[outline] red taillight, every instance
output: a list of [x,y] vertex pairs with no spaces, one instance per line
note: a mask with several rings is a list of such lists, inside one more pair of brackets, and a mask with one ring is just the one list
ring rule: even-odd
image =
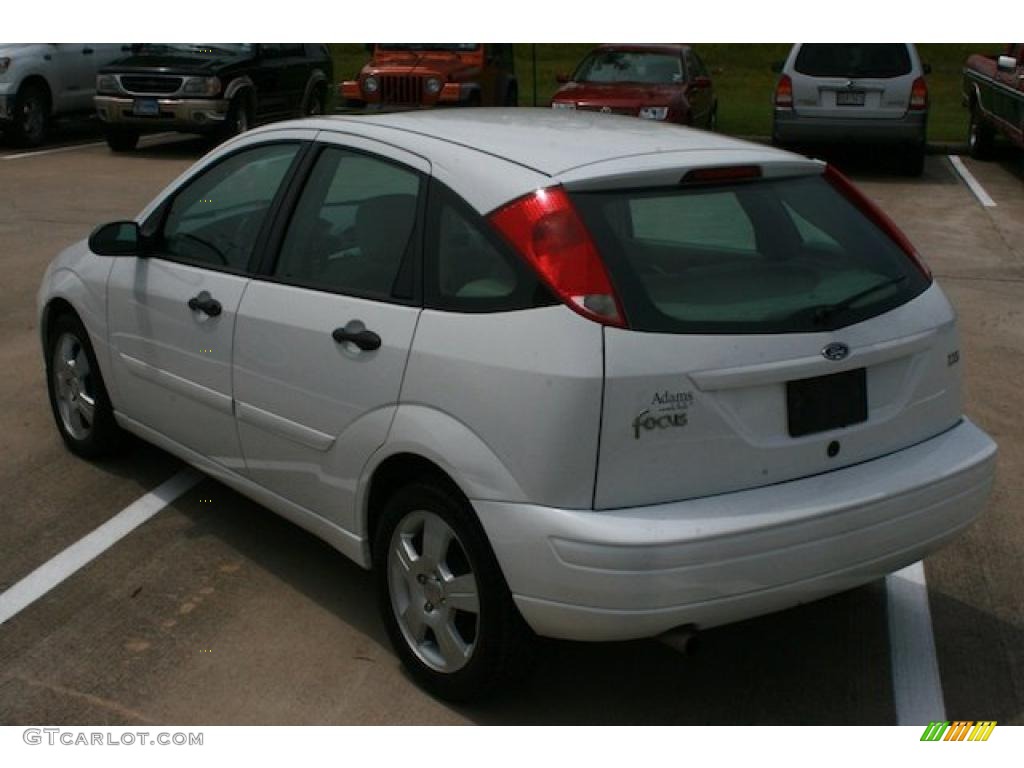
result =
[[825,179],[887,235],[909,256],[915,265],[927,279],[931,279],[932,275],[929,269],[905,234],[899,229],[889,216],[857,188],[853,184],[850,180],[832,165],[828,165],[824,174]]
[[761,167],[754,165],[742,165],[740,166],[725,166],[694,169],[686,173],[681,180],[681,184],[694,184],[753,179],[762,177]]
[[928,91],[926,82],[924,77],[919,77],[914,82],[912,86],[909,107],[910,110],[923,110],[927,108],[928,104]]
[[564,189],[558,186],[539,190],[510,203],[489,215],[490,221],[513,247],[520,252],[566,305],[583,316],[604,324],[625,327],[624,313],[595,245]]
[[787,75],[782,75],[777,83],[774,102],[776,107],[785,108],[793,108],[793,91],[791,78]]

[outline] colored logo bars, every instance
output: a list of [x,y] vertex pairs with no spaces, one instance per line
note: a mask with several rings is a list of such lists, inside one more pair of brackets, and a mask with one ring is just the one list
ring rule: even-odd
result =
[[996,725],[996,721],[970,721],[938,722],[932,721],[926,728],[920,740],[925,741],[987,741]]

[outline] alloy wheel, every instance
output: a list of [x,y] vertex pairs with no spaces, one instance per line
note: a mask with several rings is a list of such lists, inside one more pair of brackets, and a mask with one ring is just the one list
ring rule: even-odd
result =
[[54,349],[51,372],[58,412],[63,426],[67,433],[76,440],[85,440],[92,432],[96,416],[96,392],[91,369],[83,344],[75,335],[66,332],[59,337]]
[[456,672],[470,662],[475,649],[479,630],[480,611],[478,583],[465,549],[454,530],[437,514],[423,510],[408,513],[394,530],[388,550],[388,588],[392,611],[406,643],[420,661],[435,671],[446,673]]

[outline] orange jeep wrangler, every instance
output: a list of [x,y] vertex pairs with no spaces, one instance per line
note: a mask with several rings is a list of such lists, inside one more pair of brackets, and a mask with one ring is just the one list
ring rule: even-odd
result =
[[372,58],[360,71],[356,79],[341,82],[340,93],[344,105],[350,107],[404,106],[432,107],[437,105],[498,106],[514,106],[518,104],[518,86],[514,70],[513,44],[452,43],[381,43],[372,45]]

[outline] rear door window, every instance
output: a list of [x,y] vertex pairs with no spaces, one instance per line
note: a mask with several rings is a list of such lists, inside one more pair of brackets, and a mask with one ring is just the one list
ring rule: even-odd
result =
[[412,298],[411,250],[414,245],[421,177],[418,173],[404,166],[365,154],[329,147],[321,152],[298,201],[275,267],[274,276],[283,281],[345,294],[383,299],[408,299]]
[[899,247],[821,176],[709,186],[575,193],[572,198],[597,244],[624,306],[630,327],[642,331],[692,333],[775,333],[814,332],[842,327],[892,309],[922,292],[930,282]]
[[881,78],[892,78],[910,74],[912,67],[909,53],[905,44],[832,43],[828,44],[802,44],[793,67],[798,73],[812,77]]

